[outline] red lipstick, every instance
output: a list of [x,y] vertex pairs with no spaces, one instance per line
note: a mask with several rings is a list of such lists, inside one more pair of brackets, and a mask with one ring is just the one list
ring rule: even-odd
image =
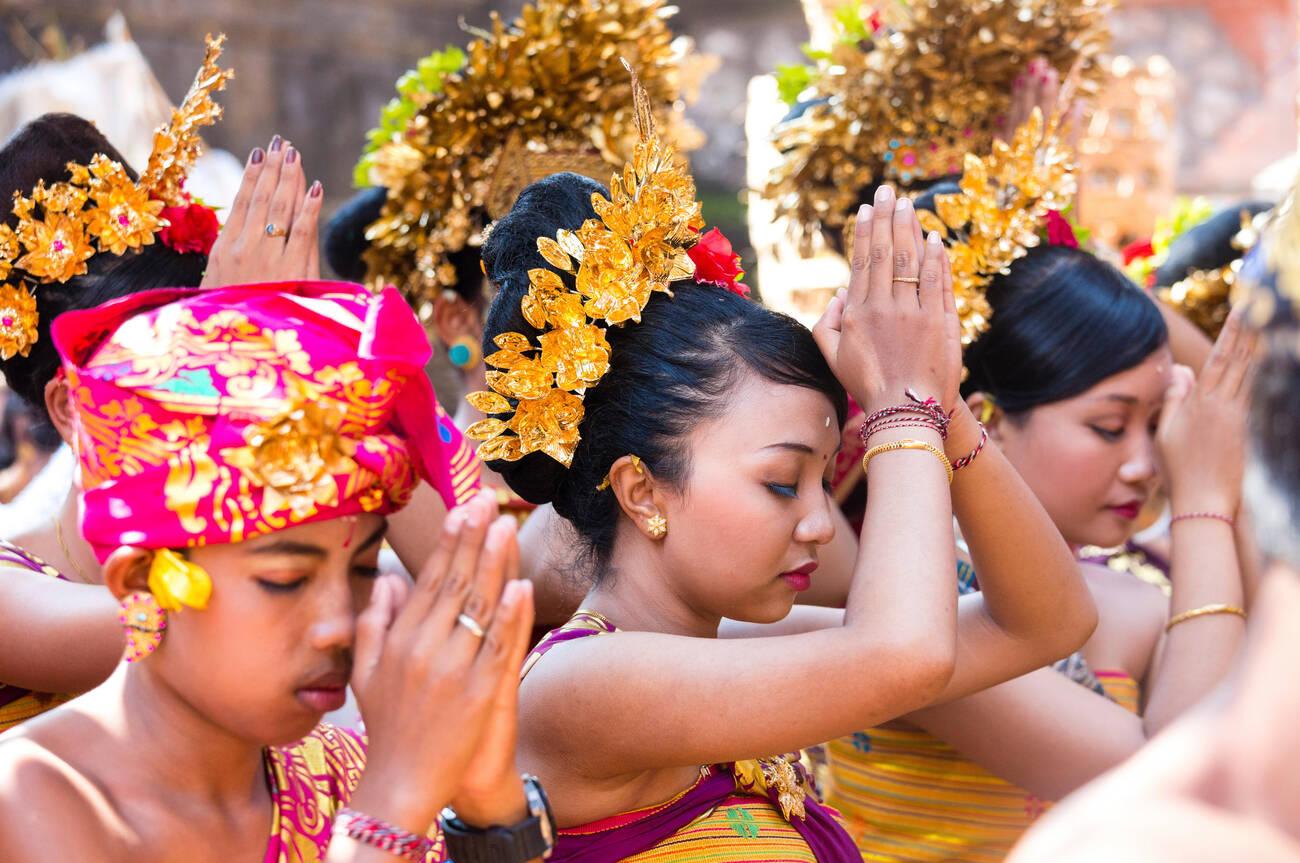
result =
[[316,677],[305,686],[298,689],[295,694],[299,701],[312,712],[323,714],[342,708],[347,701],[347,687],[349,676],[348,672],[336,671]]
[[1111,506],[1107,508],[1121,518],[1129,521],[1136,520],[1141,513],[1142,507],[1142,502],[1136,500],[1121,505]]
[[791,571],[783,573],[779,576],[796,592],[806,591],[811,586],[811,575],[818,567],[818,562],[811,562]]

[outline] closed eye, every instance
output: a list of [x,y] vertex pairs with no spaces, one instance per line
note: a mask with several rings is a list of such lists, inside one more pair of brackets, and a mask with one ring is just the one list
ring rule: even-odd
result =
[[1111,442],[1118,441],[1123,435],[1123,429],[1108,429],[1094,425],[1090,425],[1090,428],[1104,440]]
[[766,486],[771,492],[781,497],[791,499],[796,499],[798,495],[796,486],[777,483],[767,483]]
[[255,581],[265,590],[271,593],[289,593],[295,591],[305,584],[307,577],[302,577],[289,582],[278,582],[260,578]]

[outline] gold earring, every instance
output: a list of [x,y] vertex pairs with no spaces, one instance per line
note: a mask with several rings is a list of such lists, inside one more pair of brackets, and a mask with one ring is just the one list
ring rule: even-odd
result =
[[661,515],[657,514],[648,519],[647,524],[647,529],[652,539],[661,540],[665,537],[668,531],[667,519]]
[[987,396],[981,408],[981,413],[979,419],[979,423],[987,424],[991,419],[995,410],[996,404],[991,396]]

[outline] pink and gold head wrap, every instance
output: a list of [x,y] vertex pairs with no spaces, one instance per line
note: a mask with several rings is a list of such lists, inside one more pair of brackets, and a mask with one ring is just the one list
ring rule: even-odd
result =
[[358,285],[327,282],[296,282],[206,290],[166,289],[136,294],[95,309],[65,313],[52,326],[70,385],[84,489],[82,531],[101,561],[120,545],[165,549],[237,542],[293,526],[365,512],[387,514],[404,506],[421,476],[439,491],[449,507],[468,497],[477,483],[478,462],[440,409],[423,368],[431,353],[423,330],[395,288],[373,295]]

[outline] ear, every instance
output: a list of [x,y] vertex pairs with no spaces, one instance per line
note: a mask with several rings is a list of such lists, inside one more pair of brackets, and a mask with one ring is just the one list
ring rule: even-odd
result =
[[973,393],[967,397],[966,402],[973,415],[982,422],[989,433],[990,438],[996,443],[1001,443],[1001,426],[1006,416],[1005,414],[989,394],[980,391]]
[[148,581],[153,558],[153,551],[132,546],[122,546],[115,550],[104,563],[102,569],[105,585],[116,599],[120,599],[133,592],[149,592]]
[[648,468],[636,456],[626,455],[615,461],[609,473],[609,484],[623,511],[644,535],[651,538],[648,526],[649,520],[657,516],[663,516],[664,512],[654,479]]
[[467,336],[476,339],[481,337],[483,326],[480,314],[474,306],[454,291],[449,289],[443,291],[434,302],[431,322],[435,335],[443,345],[450,345],[459,338]]
[[56,374],[46,385],[44,393],[45,404],[52,423],[64,442],[71,445],[75,436],[74,412],[71,404],[72,394],[67,378],[62,374]]

